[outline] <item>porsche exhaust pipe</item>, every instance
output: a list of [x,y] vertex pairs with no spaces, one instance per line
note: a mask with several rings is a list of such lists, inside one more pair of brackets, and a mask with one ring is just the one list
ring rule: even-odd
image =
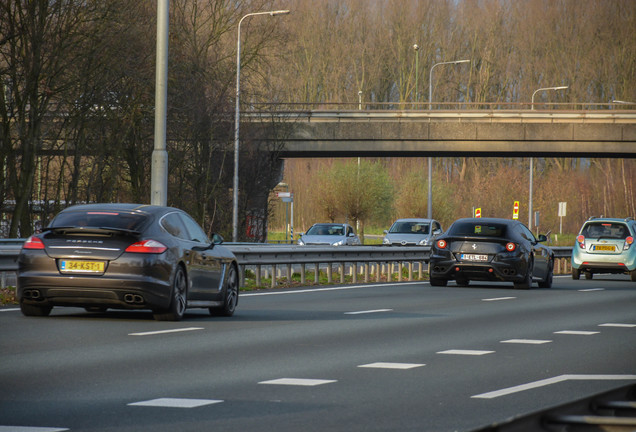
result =
[[124,301],[129,304],[134,304],[138,305],[146,303],[143,297],[143,296],[136,294],[128,293],[124,295]]

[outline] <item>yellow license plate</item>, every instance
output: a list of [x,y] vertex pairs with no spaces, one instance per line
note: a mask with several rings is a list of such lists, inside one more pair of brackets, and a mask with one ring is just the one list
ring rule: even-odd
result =
[[597,251],[609,251],[613,252],[615,251],[615,247],[612,245],[594,245],[594,250]]
[[66,260],[62,260],[60,263],[60,271],[63,272],[91,273],[103,273],[105,268],[105,263],[101,261],[88,261]]

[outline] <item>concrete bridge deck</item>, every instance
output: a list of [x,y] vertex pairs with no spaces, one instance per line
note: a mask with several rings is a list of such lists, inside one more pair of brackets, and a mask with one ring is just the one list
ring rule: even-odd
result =
[[[242,123],[250,129],[267,128],[267,122],[286,124],[284,133],[277,138],[282,144],[281,157],[419,156],[495,156],[514,157],[541,156],[574,157],[636,157],[636,112],[632,110],[565,111],[561,110],[405,111],[386,110],[378,111],[346,110],[342,111],[310,110],[311,111],[246,112],[241,114]],[[252,130],[265,140],[273,140],[264,130]]]

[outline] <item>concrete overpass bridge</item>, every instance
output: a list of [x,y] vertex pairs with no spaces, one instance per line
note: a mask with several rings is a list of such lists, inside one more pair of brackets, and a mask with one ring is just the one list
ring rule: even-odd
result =
[[276,123],[278,139],[282,146],[280,158],[307,157],[340,157],[363,156],[377,157],[394,156],[480,156],[525,157],[530,156],[636,158],[636,110],[545,110],[521,109],[515,110],[312,110],[257,112],[241,113],[242,125],[266,141],[273,141],[272,134],[266,130]]

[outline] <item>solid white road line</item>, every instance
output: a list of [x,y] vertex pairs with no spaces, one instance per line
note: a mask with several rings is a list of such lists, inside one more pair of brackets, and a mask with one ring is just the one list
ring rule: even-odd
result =
[[472,396],[470,398],[491,399],[512,394],[523,391],[537,388],[565,381],[574,380],[636,380],[636,375],[561,375],[558,376],[533,382],[477,395]]
[[156,407],[179,408],[194,408],[224,402],[221,400],[199,399],[175,398],[160,398],[151,400],[132,403],[128,404],[128,406],[141,406]]
[[373,368],[394,369],[410,369],[425,366],[425,364],[403,363],[378,362],[377,362],[358,366],[360,368]]
[[154,331],[148,332],[130,333],[129,336],[144,336],[153,335],[164,334],[182,332],[198,330],[202,330],[205,328],[197,327],[190,327],[188,328],[172,329],[168,330]]
[[[0,309],[0,312],[7,312],[18,311],[21,309],[17,308],[9,308],[7,309]],[[1,428],[0,431],[1,432],[3,432]],[[0,428],[2,427],[1,425]]]
[[[382,284],[352,285],[350,286],[341,286],[322,288],[305,289],[289,291],[271,291],[240,294],[241,297],[276,295],[298,294],[328,291],[335,291],[357,289],[366,288],[385,287],[389,284],[384,283]],[[396,282],[391,285],[408,285],[429,283],[426,281],[415,281],[411,282]]]
[[604,288],[592,288],[590,289],[582,289],[577,291],[582,292],[590,292],[599,291],[603,291],[606,289]]
[[287,385],[294,386],[315,386],[324,384],[333,383],[337,382],[337,380],[309,379],[287,378],[282,378],[260,382],[257,384]]

